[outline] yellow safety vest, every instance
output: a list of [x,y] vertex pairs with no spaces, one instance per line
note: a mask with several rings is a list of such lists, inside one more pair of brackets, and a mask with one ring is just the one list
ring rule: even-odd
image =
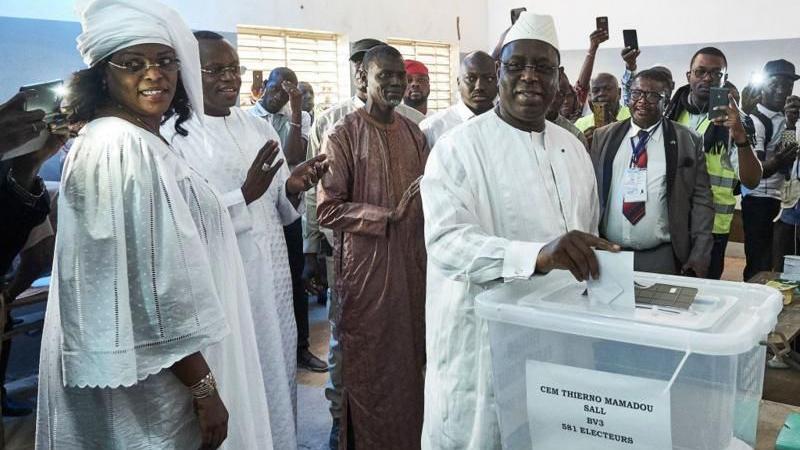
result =
[[[734,193],[734,188],[738,178],[734,170],[724,167],[721,159],[726,153],[724,146],[719,145],[706,154],[707,171],[709,175],[715,213],[715,217],[713,229],[713,234],[729,234],[736,204],[736,199]],[[695,129],[703,137],[711,122],[705,117]],[[677,122],[686,126],[690,125],[690,115],[688,111],[683,111],[678,118]]]
[[[594,115],[593,113],[586,116],[579,118],[574,124],[581,132],[585,132],[589,128],[594,126]],[[616,117],[616,121],[623,121],[631,117],[630,109],[626,106],[621,106]]]

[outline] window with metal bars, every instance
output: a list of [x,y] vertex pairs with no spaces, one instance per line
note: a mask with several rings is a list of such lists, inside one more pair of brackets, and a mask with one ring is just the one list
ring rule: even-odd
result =
[[[266,80],[271,70],[277,67],[288,67],[296,73],[299,81],[306,81],[314,87],[316,109],[321,110],[338,103],[340,99],[348,97],[349,93],[346,89],[349,83],[346,61],[348,57],[340,35],[334,33],[249,26],[237,26],[237,48],[241,64],[247,67],[247,72],[243,76],[239,102],[243,105],[250,105],[251,88],[255,69],[263,71],[263,79]],[[340,61],[345,61],[343,67]]]
[[455,84],[451,69],[453,50],[450,44],[437,42],[390,38],[386,42],[399,50],[404,58],[416,60],[426,65],[429,71],[431,91],[428,101],[428,111],[434,111],[442,110],[451,106]]

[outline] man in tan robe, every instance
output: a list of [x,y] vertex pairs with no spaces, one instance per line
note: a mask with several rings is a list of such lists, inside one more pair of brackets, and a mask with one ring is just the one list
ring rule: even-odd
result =
[[330,172],[323,178],[318,193],[318,224],[334,230],[334,260],[337,293],[341,303],[337,326],[342,347],[344,407],[339,448],[402,450],[419,448],[423,417],[424,315],[426,256],[423,238],[423,221],[419,190],[419,179],[423,173],[428,151],[424,136],[416,124],[395,112],[405,93],[406,77],[402,56],[396,49],[385,45],[373,48],[365,55],[361,72],[368,89],[366,105],[341,119],[324,141],[322,147],[330,162]]

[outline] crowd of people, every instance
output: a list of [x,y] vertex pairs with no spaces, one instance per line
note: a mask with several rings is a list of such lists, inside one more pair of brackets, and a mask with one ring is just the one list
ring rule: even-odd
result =
[[[738,90],[727,80],[727,59],[717,47],[700,48],[687,63],[686,83],[676,89],[676,77],[663,65],[638,71],[639,48],[623,48],[621,82],[609,72],[592,75],[595,54],[609,33],[601,28],[590,35],[590,49],[574,87],[564,72],[553,17],[524,12],[502,36],[494,52],[472,51],[459,64],[457,103],[442,111],[428,110],[429,69],[375,38],[353,42],[349,58],[355,95],[323,111],[315,111],[313,87],[284,66],[270,71],[250,109],[239,107],[243,71],[235,47],[216,32],[190,30],[177,12],[156,2],[95,0],[82,11],[78,50],[88,68],[73,73],[65,103],[68,125],[55,131],[40,111],[25,111],[24,92],[0,106],[0,154],[41,138],[40,150],[0,162],[1,272],[9,272],[16,257],[15,279],[0,292],[2,304],[10,303],[52,261],[52,278],[42,339],[35,448],[297,448],[297,369],[330,372],[331,449],[500,449],[487,325],[474,312],[475,296],[496,280],[528,279],[561,269],[580,281],[602,276],[594,250],[631,251],[638,271],[719,279],[740,193],[747,263],[744,280],[762,270],[781,270],[785,254],[798,254],[800,178],[796,129],[800,99],[791,92],[799,76],[788,60],[766,62],[763,83]],[[327,363],[309,352],[308,293],[321,294],[329,286],[330,350]],[[54,163],[61,178],[52,203],[42,167]],[[727,86],[727,104],[711,107],[711,91]],[[5,412],[15,408],[4,394]]]

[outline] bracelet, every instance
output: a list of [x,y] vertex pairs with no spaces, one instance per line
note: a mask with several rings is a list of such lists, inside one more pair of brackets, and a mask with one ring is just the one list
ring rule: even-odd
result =
[[42,179],[37,175],[34,180],[35,186],[33,189],[39,193],[32,192],[19,185],[13,175],[13,168],[10,168],[6,175],[6,182],[7,188],[11,190],[22,203],[27,206],[33,208],[41,198],[47,191],[46,187]]
[[213,375],[210,371],[209,373],[196,383],[189,388],[194,399],[202,399],[210,397],[214,395],[217,391],[217,384]]
[[300,128],[302,124],[294,122],[290,122],[290,126],[296,127]]

